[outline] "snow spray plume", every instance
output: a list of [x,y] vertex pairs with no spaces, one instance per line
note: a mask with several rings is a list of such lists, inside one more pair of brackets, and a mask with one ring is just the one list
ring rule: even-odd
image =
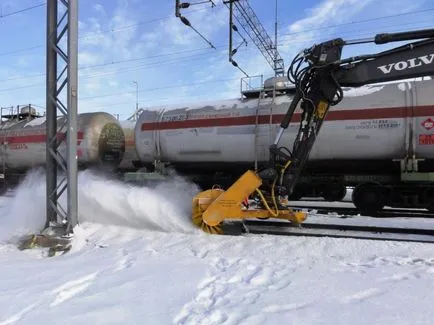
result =
[[175,177],[152,188],[129,185],[120,181],[110,180],[95,175],[89,171],[83,171],[79,177],[80,191],[79,198],[79,220],[105,224],[111,224],[152,230],[192,232],[196,230],[191,221],[191,210],[192,198],[198,191],[197,187],[179,177]]
[[[114,179],[109,179],[95,174],[90,171],[79,172],[78,181],[78,218],[80,223],[87,222],[131,227],[135,228],[168,232],[174,231],[181,232],[194,232],[198,231],[191,222],[191,206],[192,198],[199,190],[197,186],[177,176],[171,176],[170,180],[152,187],[142,187],[130,185]],[[42,168],[30,171],[16,189],[13,197],[5,199],[5,203],[0,211],[0,243],[17,239],[21,236],[40,231],[44,227],[46,215],[46,193],[45,172]],[[63,207],[66,207],[66,190],[59,199]]]
[[46,197],[45,174],[44,169],[34,169],[27,173],[21,183],[15,188],[13,198],[4,198],[0,213],[0,243],[15,242],[19,237],[40,231],[45,226],[46,212],[45,197]]

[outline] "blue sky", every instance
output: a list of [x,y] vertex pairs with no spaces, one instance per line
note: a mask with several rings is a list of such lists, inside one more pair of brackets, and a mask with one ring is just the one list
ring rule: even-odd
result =
[[[218,48],[213,49],[192,30],[181,23],[174,13],[174,0],[80,0],[79,8],[79,112],[104,111],[119,115],[120,119],[125,119],[134,112],[136,97],[134,80],[139,84],[139,107],[147,107],[216,99],[233,98],[239,96],[240,78],[245,75],[228,62],[228,11],[221,0],[213,0],[217,6],[213,8],[208,4],[196,5],[182,12],[203,35]],[[298,1],[278,0],[278,38],[279,50],[287,68],[296,53],[316,42],[338,37],[349,39],[369,37],[381,32],[392,32],[434,27],[434,2],[427,0],[392,0],[368,0],[310,0]],[[0,0],[0,37],[3,45],[0,50],[0,106],[32,104],[45,107],[45,53],[46,9],[44,5],[18,14],[8,14],[46,2],[35,0]],[[273,74],[271,67],[247,35],[243,34],[249,44],[241,46],[235,58],[242,69],[252,76],[263,74],[266,78]],[[274,41],[275,0],[249,0],[250,5]],[[368,45],[352,46],[344,51],[344,56],[376,52],[399,44],[382,46]],[[238,44],[242,41],[237,35],[234,42]]]

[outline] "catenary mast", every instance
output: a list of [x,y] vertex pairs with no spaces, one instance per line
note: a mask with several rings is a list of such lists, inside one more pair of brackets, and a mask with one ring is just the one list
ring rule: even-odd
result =
[[[77,162],[77,104],[78,74],[77,70],[78,58],[78,0],[47,0],[47,37],[46,60],[46,150],[47,163],[46,168],[46,214],[47,218],[46,229],[60,230],[61,235],[72,235],[73,227],[78,223]],[[66,208],[59,199],[66,189]],[[60,121],[58,117],[64,117]],[[60,135],[65,134],[66,138]]]

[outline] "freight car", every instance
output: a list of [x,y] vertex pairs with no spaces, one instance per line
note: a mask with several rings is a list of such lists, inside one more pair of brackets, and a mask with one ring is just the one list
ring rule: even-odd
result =
[[[46,132],[45,116],[38,114],[31,105],[11,110],[8,114],[1,114],[0,135],[1,146],[0,150],[1,188],[3,192],[9,187],[15,185],[26,172],[32,168],[45,165],[46,159]],[[96,166],[103,170],[113,170],[117,169],[124,156],[125,148],[125,140],[124,133],[119,123],[111,114],[101,112],[77,114],[78,128],[77,156],[79,169]],[[58,129],[58,140],[65,139],[65,130]],[[60,152],[65,155],[65,140],[59,147]],[[58,125],[62,125],[63,117],[58,117]]]
[[[347,186],[355,187],[352,196],[354,204],[363,211],[372,212],[387,206],[434,208],[433,174],[434,170],[434,80],[427,80],[387,83],[346,89],[343,101],[330,109],[323,127],[313,148],[305,170],[291,198],[295,199],[305,196],[321,196],[330,201],[341,200],[345,195]],[[269,145],[273,142],[280,123],[293,97],[293,90],[284,80],[272,78],[266,81],[262,89],[243,92],[243,98],[187,105],[161,110],[149,108],[140,115],[135,130],[137,152],[141,161],[151,170],[155,161],[166,162],[179,173],[190,177],[206,189],[216,183],[226,186],[230,185],[247,169],[260,169],[266,166],[269,159]],[[291,124],[280,142],[290,149],[299,126],[300,112],[298,107]]]

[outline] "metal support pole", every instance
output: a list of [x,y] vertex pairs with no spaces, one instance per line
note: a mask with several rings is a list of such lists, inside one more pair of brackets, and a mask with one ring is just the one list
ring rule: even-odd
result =
[[57,1],[48,0],[47,5],[47,25],[46,68],[46,132],[47,136],[46,141],[46,157],[47,161],[46,170],[46,195],[47,199],[46,210],[46,221],[45,228],[49,227],[51,223],[56,222],[57,217],[57,213],[52,204],[57,206],[56,186],[57,182],[57,165],[55,155],[50,154],[56,152],[57,148],[56,142],[50,140],[56,138],[57,111],[55,99],[57,91],[57,56],[55,47],[57,36]]
[[69,0],[69,10],[68,23],[69,29],[68,36],[68,74],[69,78],[67,99],[68,97],[68,115],[67,150],[68,196],[67,218],[68,220],[68,232],[72,233],[73,229],[78,223],[78,177],[77,154],[77,103],[78,81],[78,0]]
[[[78,223],[77,212],[78,203],[77,196],[77,103],[78,75],[77,69],[78,61],[78,0],[48,0],[47,5],[47,90],[46,103],[47,165],[46,177],[47,189],[47,217],[46,228],[52,227],[62,229],[63,235],[72,234],[74,226]],[[58,200],[67,189],[67,206],[65,211]],[[63,37],[67,37],[66,51],[61,48]],[[65,10],[61,15],[58,11],[58,3]],[[57,120],[57,108],[62,113],[62,118]],[[66,86],[66,101],[61,97]],[[58,169],[62,177],[58,180]],[[62,68],[59,63],[64,63]],[[57,68],[61,71],[59,75]]]

